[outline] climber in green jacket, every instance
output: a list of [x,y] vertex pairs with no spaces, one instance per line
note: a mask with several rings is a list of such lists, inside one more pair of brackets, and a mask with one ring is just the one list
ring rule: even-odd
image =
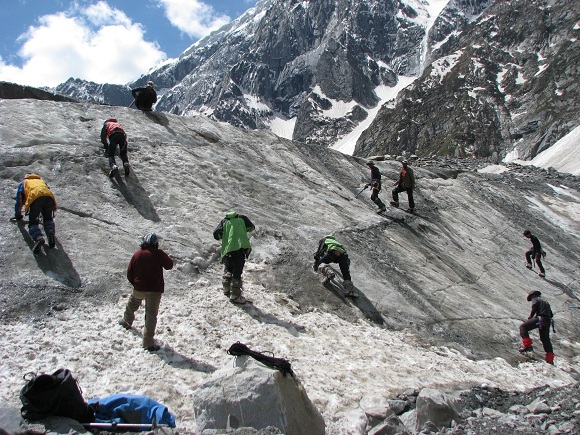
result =
[[221,240],[221,259],[224,266],[224,273],[222,278],[222,282],[224,295],[228,296],[231,302],[237,304],[243,304],[247,301],[242,295],[242,275],[245,262],[251,251],[251,247],[247,233],[252,232],[255,228],[249,218],[232,211],[227,213],[224,219],[218,224],[213,233],[214,239]]

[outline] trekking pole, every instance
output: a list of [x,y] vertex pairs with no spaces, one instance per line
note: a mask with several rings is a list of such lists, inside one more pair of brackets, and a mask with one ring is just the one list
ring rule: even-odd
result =
[[368,185],[364,185],[366,186],[360,191],[356,194],[355,199],[358,198],[358,197],[363,191],[367,189]]
[[140,424],[122,423],[118,423],[112,422],[114,423],[83,423],[82,426],[89,428],[110,429],[114,430],[118,428],[133,428],[141,430],[148,429],[152,430],[158,427],[170,427],[166,424]]
[[130,108],[135,104],[135,100],[133,100],[129,107]]

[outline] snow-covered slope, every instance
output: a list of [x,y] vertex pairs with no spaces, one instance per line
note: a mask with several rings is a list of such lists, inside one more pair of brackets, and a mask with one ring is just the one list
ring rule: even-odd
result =
[[[167,405],[176,415],[181,433],[196,431],[191,399],[195,387],[232,361],[224,350],[237,341],[287,359],[325,419],[328,433],[347,433],[364,415],[358,407],[362,398],[388,397],[407,388],[432,387],[455,389],[483,383],[516,389],[571,382],[574,372],[580,370],[579,315],[566,307],[578,304],[579,207],[577,183],[560,178],[544,179],[508,172],[499,175],[470,172],[454,177],[444,169],[417,168],[417,216],[392,209],[380,217],[366,194],[353,198],[369,177],[364,161],[318,146],[299,145],[265,132],[250,132],[200,117],[148,114],[125,108],[29,100],[0,100],[0,184],[4,218],[0,223],[0,325],[0,402],[17,408],[24,372],[48,372],[66,366],[77,376],[87,399],[122,392],[147,395]],[[161,245],[176,261],[175,269],[166,273],[166,291],[161,304],[157,338],[162,351],[151,355],[141,349],[142,311],[130,333],[117,325],[130,290],[124,271],[141,235],[152,230],[160,235]],[[251,239],[253,250],[244,273],[244,292],[255,303],[244,307],[233,306],[222,297],[218,246],[211,233],[226,211],[233,209],[250,216],[257,229]],[[37,172],[48,182],[58,199],[57,246],[34,257],[25,227],[7,221],[13,215],[13,198],[19,181],[28,172]],[[541,290],[556,312],[557,332],[553,337],[557,364],[517,364],[518,325],[529,314],[528,290]],[[312,255],[321,236],[332,232],[348,248],[354,284],[361,295],[356,303],[321,286],[312,270]],[[99,140],[101,122],[114,115],[127,129],[133,174],[111,182]],[[548,254],[546,281],[523,267],[523,252],[530,246],[520,233],[527,226],[539,236]],[[383,198],[388,199],[388,186],[401,167],[395,162],[377,162],[385,178]]]
[[569,173],[576,175],[580,175],[580,125],[558,141],[551,147],[539,154],[530,161],[523,161],[512,158],[514,153],[508,154],[504,160],[506,162],[515,162],[521,164],[529,164],[547,169],[554,168],[560,172]]

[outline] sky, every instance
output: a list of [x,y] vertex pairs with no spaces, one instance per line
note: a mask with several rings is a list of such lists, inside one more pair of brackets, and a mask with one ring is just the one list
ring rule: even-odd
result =
[[4,0],[0,9],[0,80],[26,85],[54,87],[72,77],[102,83],[126,84],[137,79],[151,68],[168,59],[177,57],[194,42],[234,19],[256,4],[257,0],[145,0],[141,1],[125,0],[98,1],[94,0]]

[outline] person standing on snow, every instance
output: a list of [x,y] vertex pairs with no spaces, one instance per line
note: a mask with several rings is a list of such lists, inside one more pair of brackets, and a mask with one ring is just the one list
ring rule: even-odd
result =
[[150,352],[157,352],[161,347],[155,344],[154,339],[160,302],[164,289],[164,282],[163,269],[168,270],[173,269],[173,261],[163,250],[159,249],[158,238],[155,233],[150,233],[143,236],[140,248],[132,257],[127,268],[127,278],[133,287],[132,292],[127,303],[123,317],[118,323],[126,329],[130,329],[135,319],[135,314],[144,299],[145,303],[145,322],[143,334],[143,348]]
[[350,261],[346,249],[336,239],[333,235],[327,235],[319,241],[318,248],[314,256],[315,263],[313,267],[314,271],[319,273],[321,282],[325,283],[334,277],[334,273],[328,264],[332,263],[338,263],[343,279],[343,286],[346,292],[346,296],[354,297],[358,296],[353,288],[350,272]]
[[540,271],[539,274],[540,277],[545,277],[545,270],[541,261],[542,255],[546,255],[542,249],[539,239],[530,232],[527,228],[523,233],[525,237],[531,240],[532,244],[532,248],[525,252],[526,264],[526,268],[532,269],[532,265],[531,261],[532,257],[533,257]]
[[231,210],[220,222],[213,232],[213,236],[215,240],[221,240],[221,260],[224,265],[224,272],[222,277],[223,293],[230,298],[230,302],[237,304],[243,304],[247,301],[242,295],[242,275],[245,262],[251,251],[251,247],[247,233],[252,232],[255,228],[250,219]]
[[394,185],[398,186],[392,190],[392,196],[393,200],[389,203],[395,207],[399,207],[399,201],[398,197],[399,193],[407,191],[408,203],[409,207],[408,211],[413,213],[415,206],[413,196],[413,191],[415,187],[415,179],[414,172],[412,168],[408,167],[408,161],[403,159],[402,163],[402,167],[398,181]]
[[519,352],[533,351],[532,340],[529,335],[529,331],[538,328],[541,342],[546,353],[545,360],[548,364],[553,364],[554,357],[553,348],[550,338],[550,328],[552,324],[553,315],[550,304],[541,298],[541,291],[530,291],[526,299],[532,302],[532,309],[527,321],[523,322],[519,328],[523,345]]
[[135,105],[139,110],[146,111],[151,111],[153,106],[157,100],[157,95],[154,89],[154,84],[152,81],[148,81],[145,88],[142,87],[134,89],[131,91],[134,98]]
[[375,165],[373,161],[368,161],[367,164],[371,172],[371,178],[369,183],[364,187],[371,187],[371,195],[370,199],[379,207],[378,213],[385,212],[386,208],[385,204],[380,200],[378,196],[381,189],[381,174],[379,169]]
[[57,207],[55,196],[46,183],[36,174],[27,174],[19,185],[16,193],[15,214],[14,220],[23,220],[22,209],[23,205],[26,213],[29,217],[28,231],[34,243],[32,250],[34,254],[38,253],[45,242],[39,227],[39,223],[40,215],[42,215],[44,231],[48,240],[50,248],[54,248],[56,244],[55,237],[55,228],[54,217]]
[[110,168],[109,177],[112,178],[118,173],[118,169],[115,158],[115,154],[117,146],[119,147],[120,156],[123,164],[125,175],[128,176],[130,172],[130,165],[128,160],[127,151],[128,145],[127,140],[127,136],[121,124],[114,118],[109,118],[104,123],[101,132],[101,141],[104,146],[106,155],[107,155]]

